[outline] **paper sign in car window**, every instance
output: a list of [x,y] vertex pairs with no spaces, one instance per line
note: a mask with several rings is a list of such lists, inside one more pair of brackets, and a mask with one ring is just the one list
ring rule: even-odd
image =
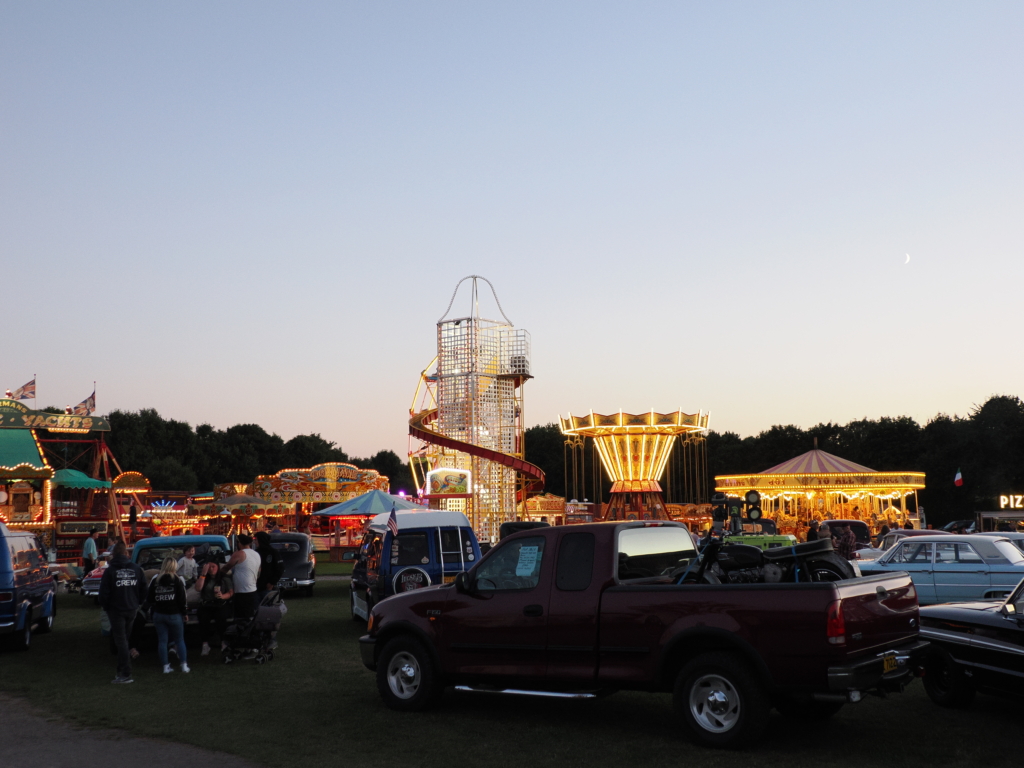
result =
[[519,551],[519,559],[516,568],[516,576],[522,577],[525,576],[530,576],[533,572],[538,559],[539,546],[522,546]]

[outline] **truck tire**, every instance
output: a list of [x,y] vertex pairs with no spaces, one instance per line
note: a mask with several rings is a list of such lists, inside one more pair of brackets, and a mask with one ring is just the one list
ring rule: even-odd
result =
[[814,581],[823,582],[834,581],[854,578],[856,574],[849,562],[834,552],[830,552],[810,559],[801,564],[801,576],[805,568],[810,570]]
[[737,657],[731,654],[714,652],[699,655],[684,666],[677,676],[673,698],[674,707],[681,714],[693,740],[702,745],[719,748],[740,748],[757,739],[765,729],[770,708],[769,698],[753,672]]
[[37,633],[42,634],[49,633],[53,627],[57,613],[57,607],[56,594],[54,593],[51,597],[51,607],[50,614],[41,620],[37,627]]
[[940,706],[948,708],[966,708],[973,702],[976,690],[964,673],[963,669],[947,651],[933,645],[929,651],[925,661],[924,688],[932,701]]
[[401,636],[391,640],[384,646],[377,664],[377,682],[378,690],[386,706],[396,711],[421,711],[433,705],[443,692],[443,685],[428,651],[417,639],[407,636]]

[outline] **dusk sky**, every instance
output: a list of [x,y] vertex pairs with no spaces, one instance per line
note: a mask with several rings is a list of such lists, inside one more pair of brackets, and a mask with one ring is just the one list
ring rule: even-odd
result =
[[149,407],[192,424],[256,423],[285,437],[316,431],[357,456],[388,448],[405,454],[408,411],[421,370],[435,354],[435,328],[459,279],[474,272],[492,280],[508,318],[532,334],[534,375],[526,390],[527,423],[547,423],[571,411],[710,410],[712,428],[752,435],[771,426],[908,415],[924,421],[940,412],[964,414],[993,394],[1024,394],[1021,299],[1024,282],[1024,5],[1017,3],[598,3],[550,3],[2,3],[0,14],[0,389],[19,387],[38,373],[39,406],[77,404],[97,386],[99,412]]

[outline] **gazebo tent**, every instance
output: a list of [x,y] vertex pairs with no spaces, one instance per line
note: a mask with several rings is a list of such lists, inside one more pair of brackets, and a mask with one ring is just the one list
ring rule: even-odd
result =
[[62,469],[55,471],[51,481],[53,485],[66,488],[91,490],[104,489],[110,489],[113,484],[109,481],[105,481],[91,478],[83,472],[73,469]]
[[326,508],[312,514],[319,516],[327,516],[331,517],[352,515],[371,516],[387,512],[393,508],[399,511],[408,510],[428,510],[423,505],[413,502],[402,496],[398,495],[388,494],[378,490],[373,490],[349,500]]
[[760,492],[765,516],[775,520],[781,533],[796,533],[797,524],[805,524],[812,520],[837,519],[861,519],[875,531],[883,524],[902,523],[909,519],[917,522],[917,491],[925,487],[924,473],[906,471],[880,472],[815,448],[806,453],[756,474],[716,476],[715,490],[733,496],[743,496],[749,489]]

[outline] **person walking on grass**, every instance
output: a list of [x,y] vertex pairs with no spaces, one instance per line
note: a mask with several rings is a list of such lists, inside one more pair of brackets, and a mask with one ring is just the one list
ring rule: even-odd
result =
[[83,565],[83,580],[93,570],[97,567],[98,554],[96,541],[99,533],[96,528],[92,528],[88,536],[83,545],[82,553]]
[[163,561],[159,575],[150,582],[148,593],[148,602],[153,608],[153,620],[158,636],[158,651],[164,674],[173,672],[173,668],[168,661],[168,641],[173,642],[183,673],[189,673],[190,669],[187,663],[187,652],[184,640],[184,621],[187,610],[185,583],[177,574],[177,561],[172,557],[167,557]]
[[111,627],[111,633],[117,653],[117,671],[113,683],[124,684],[133,682],[129,639],[138,609],[146,597],[146,587],[142,568],[128,559],[126,543],[120,539],[114,546],[110,564],[103,574],[98,595],[100,604],[107,614]]

